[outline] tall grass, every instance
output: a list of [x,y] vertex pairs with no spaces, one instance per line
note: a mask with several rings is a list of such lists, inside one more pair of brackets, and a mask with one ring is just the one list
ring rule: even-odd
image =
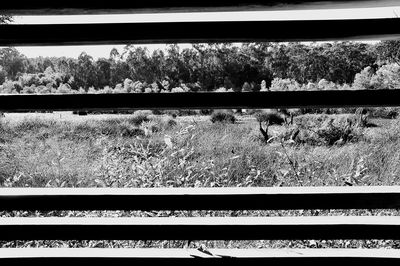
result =
[[[260,137],[257,122],[234,124],[212,123],[208,120],[200,121],[190,120],[178,122],[170,117],[147,114],[146,119],[129,117],[97,120],[61,121],[44,119],[13,121],[1,121],[0,126],[0,185],[6,187],[210,187],[253,186],[293,186],[400,185],[400,120],[393,120],[393,124],[386,128],[371,128],[362,132],[363,137],[341,146],[311,143],[285,143],[278,140],[266,145]],[[399,241],[322,241],[222,241],[194,242],[198,244],[205,243],[209,247],[377,247],[400,248]],[[153,241],[149,242],[133,241],[44,241],[19,242],[0,242],[5,247],[25,246],[114,247],[126,246],[131,247],[182,247],[186,244],[181,241]],[[361,215],[399,215],[398,211],[390,210],[329,211],[325,210],[310,211],[304,210],[290,211],[196,212],[173,212],[174,216],[223,216],[230,215],[251,216],[356,214]],[[2,212],[0,216],[89,216],[170,216],[172,212],[55,212],[48,213],[22,212]],[[273,135],[280,135],[284,127],[274,126],[270,129]]]

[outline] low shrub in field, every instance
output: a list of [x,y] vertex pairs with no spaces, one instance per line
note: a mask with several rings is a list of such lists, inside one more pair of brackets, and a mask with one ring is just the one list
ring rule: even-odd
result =
[[135,112],[133,116],[129,118],[129,122],[137,126],[141,125],[144,122],[146,122],[150,120],[150,116],[154,115],[153,114],[152,111],[142,110],[143,111],[139,111]]
[[202,115],[210,115],[214,112],[213,111],[212,109],[201,109],[200,111],[199,109],[199,114]]
[[156,115],[167,115],[172,117],[175,118],[180,115],[180,112],[177,110],[153,110],[153,114]]
[[342,121],[332,118],[327,120],[326,120],[316,132],[319,138],[324,141],[328,145],[339,144],[343,144],[347,142],[358,141],[361,137],[360,127],[356,124],[350,120],[347,120],[344,124],[342,119]]
[[357,121],[356,116],[352,115],[303,115],[295,118],[295,125],[289,127],[285,127],[284,131],[278,137],[285,140],[291,140],[297,143],[306,143],[312,145],[325,145],[344,144],[348,142],[354,142],[362,139],[363,129],[361,125]]
[[256,114],[256,117],[257,121],[262,122],[269,122],[269,125],[280,125],[284,124],[285,121],[282,115],[275,111],[269,111],[267,112],[261,112]]
[[377,108],[368,108],[367,111],[369,112],[372,117],[379,118],[392,119],[397,117],[400,111],[400,109],[396,107],[379,107]]
[[236,122],[236,118],[235,117],[231,112],[225,111],[215,111],[217,112],[213,112],[211,116],[211,122],[214,123],[218,122],[225,123],[234,123]]
[[179,114],[177,115],[182,116],[187,116],[198,115],[199,112],[197,110],[187,109],[182,109],[178,110],[179,112]]

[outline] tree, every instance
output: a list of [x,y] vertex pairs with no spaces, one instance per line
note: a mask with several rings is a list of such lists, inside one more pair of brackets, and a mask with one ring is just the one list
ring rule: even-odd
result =
[[377,70],[374,76],[372,76],[371,81],[371,86],[375,88],[376,89],[399,89],[400,87],[400,66],[396,63],[392,63],[394,64],[390,64],[384,65]]
[[0,66],[0,84],[3,84],[5,81],[7,76],[7,72],[4,70],[2,69],[4,68]]
[[12,79],[16,79],[18,74],[26,72],[26,58],[24,55],[20,54],[18,50],[12,47],[6,47],[8,48],[4,48],[0,49],[0,65],[3,66],[3,70],[7,73],[7,78]]
[[99,58],[95,63],[96,80],[96,84],[91,84],[94,86],[98,88],[102,88],[111,84],[111,69],[112,63],[110,59],[103,58]]
[[378,60],[382,63],[395,63],[399,65],[400,65],[400,40],[387,40],[385,41],[381,41],[376,47],[376,51],[378,55]]
[[[92,56],[91,56],[84,52],[83,52],[79,55],[78,60],[76,66],[76,70],[73,76],[74,76],[77,88],[83,87],[86,90],[95,84],[97,79],[96,73],[96,69],[94,65]],[[76,87],[73,89],[77,89]]]
[[366,90],[373,89],[373,87],[371,83],[371,80],[374,74],[372,69],[370,68],[372,67],[366,67],[366,68],[361,71],[361,72],[356,74],[355,76],[353,85],[353,89],[360,90]]

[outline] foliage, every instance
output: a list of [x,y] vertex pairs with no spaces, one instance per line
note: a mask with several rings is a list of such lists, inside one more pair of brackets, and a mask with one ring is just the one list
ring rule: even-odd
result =
[[300,90],[300,86],[295,80],[291,79],[287,79],[275,78],[272,82],[271,84],[270,91],[295,91]]
[[398,40],[386,40],[379,42],[375,48],[375,49],[378,55],[378,58],[381,63],[396,63],[398,66],[400,63],[400,41]]
[[144,122],[148,122],[151,118],[152,112],[150,111],[142,110],[140,111],[136,111],[132,117],[130,119],[129,117],[129,122],[133,124],[138,126]]
[[355,77],[352,87],[357,90],[365,90],[374,89],[374,87],[371,81],[374,74],[373,69],[370,67],[366,67],[366,68],[361,71],[361,72],[356,74]]
[[397,64],[387,64],[389,65],[384,65],[379,68],[371,79],[372,86],[376,89],[399,89],[400,87],[400,66]]
[[217,123],[215,122],[224,123],[235,123],[236,119],[232,112],[224,111],[215,111],[211,114],[211,118],[210,119],[212,123]]
[[20,82],[21,88],[30,87],[23,92],[34,93],[34,87],[43,86],[57,90],[61,84],[69,84],[72,91],[99,92],[129,93],[150,92],[158,93],[165,92],[183,92],[214,91],[221,87],[225,87],[229,91],[251,91],[268,90],[272,83],[272,90],[296,90],[303,89],[306,84],[316,84],[322,80],[326,80],[325,85],[317,89],[330,89],[341,84],[353,82],[355,75],[360,72],[366,67],[373,66],[377,58],[374,45],[348,42],[335,42],[337,43],[314,44],[307,45],[299,43],[278,44],[264,43],[247,43],[240,46],[224,43],[202,44],[193,44],[191,48],[180,49],[176,44],[168,45],[165,50],[156,50],[150,53],[146,48],[134,45],[127,45],[121,53],[114,48],[110,53],[109,58],[100,58],[96,60],[85,52],[81,53],[78,58],[48,57],[27,58],[15,48],[0,48],[0,85],[7,80]]
[[369,67],[366,68],[355,76],[355,79],[353,85],[353,89],[396,89],[400,88],[400,66],[397,64],[386,64],[379,67],[375,72],[373,68]]
[[288,140],[288,136],[293,132],[294,129],[299,129],[298,137],[294,141],[298,143],[307,143],[313,145],[344,145],[345,143],[359,141],[362,137],[364,124],[359,122],[359,118],[355,115],[331,115],[309,114],[295,117],[295,126],[284,131],[282,137]]
[[281,114],[276,111],[262,111],[264,112],[257,113],[256,116],[257,121],[262,122],[269,122],[269,125],[282,125],[285,121],[282,114]]

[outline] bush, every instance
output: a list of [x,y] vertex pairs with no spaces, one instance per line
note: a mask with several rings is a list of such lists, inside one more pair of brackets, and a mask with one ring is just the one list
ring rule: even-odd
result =
[[213,110],[211,109],[202,109],[199,111],[200,115],[211,115],[213,112]]
[[[295,140],[298,143],[307,143],[311,145],[325,145],[344,144],[344,143],[357,141],[361,139],[363,131],[362,127],[357,122],[357,117],[354,115],[303,115],[295,118],[296,127],[300,129],[300,132]],[[290,132],[283,133],[287,136]]]
[[321,128],[317,129],[317,133],[319,138],[324,141],[328,145],[332,145],[341,141],[343,144],[347,142],[356,141],[360,139],[361,135],[358,128],[356,124],[353,123],[349,124],[350,122],[344,123],[333,118],[325,121]]
[[367,109],[372,117],[379,118],[392,119],[397,117],[400,111],[398,107],[378,107],[376,108],[369,108]]
[[271,83],[270,91],[297,91],[301,89],[301,87],[299,83],[293,79],[287,79],[275,78]]
[[285,121],[281,114],[275,111],[266,111],[268,112],[264,112],[258,113],[256,114],[256,118],[258,122],[269,122],[270,125],[274,125],[274,124],[278,125],[282,125]]
[[211,122],[213,123],[217,122],[226,123],[234,123],[236,122],[236,118],[235,117],[231,112],[223,111],[216,111],[212,113],[211,118]]
[[179,109],[178,111],[178,115],[181,116],[187,116],[198,115],[198,111],[190,109]]
[[150,116],[152,116],[152,111],[146,110],[142,110],[140,111],[136,111],[132,117],[130,119],[129,117],[129,122],[137,126],[141,125],[143,122],[147,122],[150,120]]

